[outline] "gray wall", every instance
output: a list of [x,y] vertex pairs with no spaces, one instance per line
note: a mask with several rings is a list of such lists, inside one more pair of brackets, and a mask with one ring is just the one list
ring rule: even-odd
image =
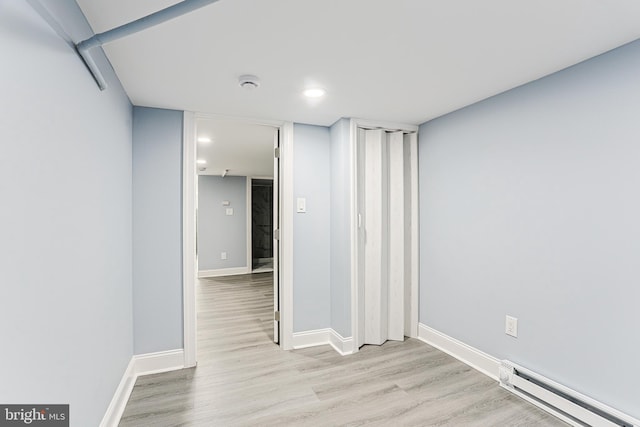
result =
[[[198,267],[200,271],[228,268],[247,267],[247,232],[246,177],[234,176],[221,177],[217,176],[199,175],[198,180]],[[226,216],[226,207],[233,208],[233,216]],[[221,252],[227,252],[227,260],[221,260]],[[222,206],[223,199],[229,201],[229,206]]]
[[182,275],[182,125],[183,112],[178,111],[140,107],[134,107],[133,114],[133,278],[134,352],[139,354],[183,348]]
[[350,187],[351,155],[349,147],[350,143],[350,119],[340,119],[330,128],[331,146],[331,175],[330,179],[331,203],[331,247],[331,286],[330,293],[331,315],[331,327],[345,338],[351,336],[351,256],[350,247],[351,243],[350,234]]
[[[109,91],[101,92],[75,52],[23,1],[2,1],[0,5],[0,47],[3,57],[0,73],[0,260],[0,335],[3,345],[0,354],[0,403],[70,403],[72,426],[95,426],[99,424],[133,353],[131,254],[131,105],[116,78],[108,71]],[[55,2],[50,7],[77,41],[90,35],[90,29],[74,2]]]
[[[420,129],[420,202],[421,262],[420,319],[423,323],[497,357],[510,359],[639,418],[637,381],[640,376],[640,342],[638,338],[640,284],[640,199],[638,195],[640,176],[640,42],[636,42],[569,69],[422,125]],[[519,318],[519,336],[516,340],[503,334],[506,313]]]
[[[330,136],[328,127],[295,124],[293,137],[294,147],[294,169],[293,274],[294,332],[326,328],[330,326],[330,177]],[[307,213],[295,213],[297,197],[305,197]]]

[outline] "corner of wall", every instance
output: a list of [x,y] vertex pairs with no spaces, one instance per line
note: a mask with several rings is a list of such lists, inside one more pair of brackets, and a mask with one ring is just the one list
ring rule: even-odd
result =
[[102,427],[115,427],[119,425],[121,419],[138,377],[148,375],[184,369],[184,351],[180,349],[175,350],[145,354],[135,355],[132,357],[125,371],[99,426]]

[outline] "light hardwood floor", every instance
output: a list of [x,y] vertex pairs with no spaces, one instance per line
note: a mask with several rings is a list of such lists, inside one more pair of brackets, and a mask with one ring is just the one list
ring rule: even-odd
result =
[[566,424],[500,388],[496,382],[449,356],[417,340],[409,339],[404,342],[388,342],[381,346],[365,346],[356,355],[340,356],[329,345],[285,352],[272,343],[272,285],[270,273],[203,279],[198,287],[198,368],[140,377],[137,381],[119,426],[306,426],[369,425],[394,426],[562,426]]

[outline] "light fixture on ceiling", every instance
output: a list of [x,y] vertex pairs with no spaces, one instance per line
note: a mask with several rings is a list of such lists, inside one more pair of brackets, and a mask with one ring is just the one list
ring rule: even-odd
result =
[[241,75],[238,80],[239,82],[240,87],[245,88],[243,89],[251,90],[256,89],[260,84],[258,76],[246,74],[248,75]]
[[323,97],[326,93],[325,89],[319,88],[309,88],[305,90],[304,90],[303,94],[308,98],[318,98]]
[[198,139],[196,140],[201,143],[210,143],[212,141],[211,138],[204,136],[196,138]]
[[207,163],[208,162],[204,159],[197,159],[196,163],[200,165],[203,165]]

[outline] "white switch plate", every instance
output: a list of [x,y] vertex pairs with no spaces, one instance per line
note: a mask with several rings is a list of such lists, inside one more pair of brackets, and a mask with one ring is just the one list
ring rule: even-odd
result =
[[300,213],[305,213],[306,211],[306,199],[304,198],[297,198],[297,212]]
[[221,260],[227,260],[227,252],[221,252]]
[[506,316],[505,325],[505,332],[506,334],[517,338],[518,332],[518,319],[514,317],[508,315]]
[[233,215],[233,208],[226,208],[226,215],[229,216]]

